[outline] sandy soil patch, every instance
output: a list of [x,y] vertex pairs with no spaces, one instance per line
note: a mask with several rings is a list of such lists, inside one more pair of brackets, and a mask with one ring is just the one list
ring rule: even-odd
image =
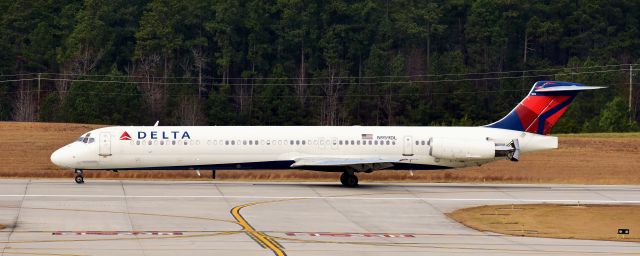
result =
[[[568,205],[546,204],[529,204],[527,205],[491,205],[461,209],[447,215],[451,218],[469,227],[482,231],[487,231],[509,235],[539,237],[599,240],[627,241],[640,242],[640,206],[636,205]],[[623,237],[617,234],[619,228],[630,229],[630,234]]]

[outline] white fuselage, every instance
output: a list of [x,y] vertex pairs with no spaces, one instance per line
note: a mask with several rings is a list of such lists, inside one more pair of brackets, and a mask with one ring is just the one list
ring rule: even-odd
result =
[[58,166],[76,169],[185,169],[191,168],[204,169],[271,169],[290,166],[296,159],[308,157],[333,159],[338,158],[342,159],[375,157],[380,158],[402,158],[403,163],[418,166],[431,166],[449,168],[477,165],[503,158],[494,157],[490,159],[440,159],[430,155],[429,140],[433,138],[453,138],[459,141],[489,141],[506,144],[515,139],[519,140],[521,153],[557,148],[558,144],[556,137],[509,130],[483,127],[401,127],[337,126],[126,126],[101,128],[91,131],[89,137],[94,140],[77,141],[62,148],[52,154],[51,159]]

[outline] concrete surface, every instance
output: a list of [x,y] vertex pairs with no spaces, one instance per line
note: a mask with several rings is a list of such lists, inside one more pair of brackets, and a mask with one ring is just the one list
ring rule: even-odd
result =
[[76,184],[70,180],[0,180],[0,224],[7,227],[0,231],[0,251],[2,255],[275,255],[424,255],[428,253],[432,255],[582,255],[595,254],[604,255],[640,254],[640,243],[515,237],[475,231],[447,218],[444,214],[459,208],[484,204],[553,203],[617,203],[640,204],[640,186],[512,185],[438,184],[363,184],[358,188],[344,188],[336,183],[273,183],[140,181],[100,180],[87,179],[85,184]]

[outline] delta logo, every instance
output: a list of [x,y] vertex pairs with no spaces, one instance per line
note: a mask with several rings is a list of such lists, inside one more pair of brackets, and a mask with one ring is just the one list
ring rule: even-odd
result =
[[[148,131],[150,132],[144,131],[137,131],[137,139],[141,140],[144,139],[154,139],[152,140],[159,139],[191,139],[190,134],[186,131]],[[122,135],[120,136],[120,140],[132,140],[132,139],[128,132],[124,131]]]
[[129,136],[128,132],[124,131],[122,135],[120,136],[120,140],[132,140],[130,134]]

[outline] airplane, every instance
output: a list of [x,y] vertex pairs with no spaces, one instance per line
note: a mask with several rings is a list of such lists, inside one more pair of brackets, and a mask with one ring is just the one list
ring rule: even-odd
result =
[[491,124],[475,127],[330,126],[157,126],[118,126],[95,129],[79,137],[76,141],[61,148],[52,153],[51,160],[57,166],[76,170],[75,183],[84,183],[83,170],[211,170],[214,179],[216,170],[285,169],[298,169],[329,172],[341,172],[340,181],[346,187],[358,187],[357,173],[368,173],[379,170],[434,170],[477,166],[500,159],[518,161],[520,154],[558,148],[558,137],[547,136],[579,91],[605,88],[570,82],[554,81],[537,81],[533,86],[527,96],[503,118]]

